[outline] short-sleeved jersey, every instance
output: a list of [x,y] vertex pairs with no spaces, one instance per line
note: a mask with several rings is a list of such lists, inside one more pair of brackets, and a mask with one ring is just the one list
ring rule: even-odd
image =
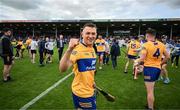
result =
[[23,43],[22,41],[18,41],[18,44],[16,45],[21,45],[22,47]]
[[16,41],[11,41],[12,46],[14,47],[18,44],[17,43]]
[[128,45],[129,50],[128,51],[128,55],[137,56],[138,54],[139,53],[134,50],[138,50],[136,49],[140,48],[140,43],[136,40],[131,40],[129,44]]
[[22,43],[21,49],[25,49],[26,48],[24,44]]
[[31,44],[32,40],[33,39],[27,39],[26,41],[26,45],[29,46]]
[[25,49],[25,47],[23,43],[23,41],[18,41],[18,44],[16,44],[21,46],[21,49]]
[[75,75],[72,85],[72,92],[76,95],[83,98],[92,97],[94,93],[94,75],[96,67],[96,55],[93,47],[88,47],[85,45],[81,43],[77,46],[76,46],[72,53],[70,57],[70,59],[73,63],[73,71]]
[[32,41],[30,45],[28,45],[32,48],[29,49],[33,50],[36,50],[38,46],[38,45],[37,41],[33,40]]
[[142,54],[145,53],[146,53],[146,57],[144,61],[144,66],[148,67],[152,67],[161,68],[161,63],[163,54],[165,53],[166,49],[164,44],[158,41],[152,42],[153,41],[149,41],[145,43],[144,42],[143,48],[141,52]]
[[105,52],[105,40],[103,39],[97,39],[95,42],[95,44],[97,48],[97,52]]

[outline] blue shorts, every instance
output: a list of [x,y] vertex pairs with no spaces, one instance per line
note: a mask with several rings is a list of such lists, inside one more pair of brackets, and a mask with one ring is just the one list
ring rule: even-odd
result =
[[86,98],[83,98],[79,97],[72,93],[73,97],[73,101],[74,103],[75,109],[81,108],[82,109],[96,109],[96,100],[95,96],[90,97]]
[[99,56],[104,55],[104,52],[97,52],[98,57]]
[[147,82],[153,82],[157,80],[158,80],[159,76],[161,72],[162,71],[158,68],[152,67],[144,67],[144,81]]
[[128,58],[131,59],[137,59],[137,56],[129,55],[128,54]]

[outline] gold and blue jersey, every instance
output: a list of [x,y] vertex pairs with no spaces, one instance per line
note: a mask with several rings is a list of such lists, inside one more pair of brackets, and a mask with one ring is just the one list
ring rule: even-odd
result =
[[97,39],[95,42],[97,48],[97,52],[105,52],[105,40],[103,39]]
[[128,43],[129,50],[128,51],[128,55],[137,56],[138,54],[138,52],[134,51],[140,48],[140,43],[136,40],[131,40],[129,44]]
[[161,63],[163,54],[165,53],[166,49],[164,44],[158,41],[152,42],[153,41],[149,41],[145,43],[144,42],[143,48],[141,52],[142,54],[145,53],[146,53],[146,57],[144,61],[144,66],[149,67],[161,68]]
[[85,45],[81,43],[80,44],[76,46],[72,53],[70,57],[70,59],[73,64],[73,71],[75,75],[72,85],[72,90],[73,94],[77,95],[78,96],[83,98],[92,97],[94,94],[94,75],[96,68],[96,55],[93,47],[88,47]]
[[31,44],[32,40],[33,39],[27,39],[26,41],[26,45],[29,46]]
[[15,47],[16,47],[17,43],[16,41],[11,41],[12,46]]

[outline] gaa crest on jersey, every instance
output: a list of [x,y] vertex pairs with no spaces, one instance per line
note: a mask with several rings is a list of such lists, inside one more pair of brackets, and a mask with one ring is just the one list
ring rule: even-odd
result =
[[70,54],[75,55],[77,54],[77,51],[71,51],[73,52]]

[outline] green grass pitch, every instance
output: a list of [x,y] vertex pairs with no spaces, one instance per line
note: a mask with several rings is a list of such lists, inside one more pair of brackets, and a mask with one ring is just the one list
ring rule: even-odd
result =
[[[58,63],[57,50],[54,50],[53,62],[52,64],[48,64],[44,67],[39,67],[38,58],[39,60],[38,54],[36,57],[36,63],[34,64],[31,63],[26,50],[25,53],[25,57],[22,59],[15,60],[15,64],[14,64],[11,72],[13,80],[4,84],[1,80],[0,83],[0,109],[18,109],[20,108],[34,98],[51,86],[59,80],[71,72],[71,69],[63,74],[60,73],[58,69]],[[98,95],[97,100],[97,108],[100,109],[143,109],[146,104],[146,93],[142,75],[140,75],[138,80],[133,80],[132,73],[132,64],[129,68],[128,74],[124,74],[123,72],[126,60],[123,54],[118,58],[118,66],[116,70],[113,70],[110,60],[110,65],[104,65],[102,70],[98,70],[97,74],[95,78],[97,85],[99,86],[116,97],[116,101],[112,103],[105,100],[105,98],[100,94]],[[169,65],[168,67],[169,75],[171,82],[170,84],[166,85],[161,81],[157,81],[155,88],[155,107],[159,109],[180,109],[180,68],[173,68]],[[57,87],[50,92],[30,107],[29,109],[73,109],[73,106],[71,90],[71,83],[73,79],[73,76],[71,76]],[[3,67],[2,63],[2,59],[0,59],[0,63],[1,77],[2,75],[2,71]]]

